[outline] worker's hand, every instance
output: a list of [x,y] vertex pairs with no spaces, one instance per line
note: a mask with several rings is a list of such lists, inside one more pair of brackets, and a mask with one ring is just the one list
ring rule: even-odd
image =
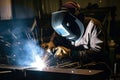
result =
[[70,57],[70,49],[67,48],[62,46],[57,46],[59,47],[53,48],[54,56],[55,57],[61,59],[66,57]]
[[42,47],[46,49],[50,49],[50,50],[54,48],[55,46],[53,42],[51,40],[50,42],[41,44],[41,48]]

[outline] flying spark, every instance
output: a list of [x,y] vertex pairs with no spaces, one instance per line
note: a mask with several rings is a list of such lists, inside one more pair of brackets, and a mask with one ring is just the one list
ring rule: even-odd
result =
[[[15,55],[14,58],[17,64],[21,66],[21,65],[24,66],[24,65],[27,66],[25,65],[29,66],[28,65],[32,67],[36,67],[40,69],[40,70],[47,66],[50,61],[51,60],[46,60],[48,59],[50,55],[47,55],[50,53],[48,52],[41,47],[40,48],[39,41],[38,32],[36,28],[35,29],[35,24],[34,24],[31,29],[31,31],[21,31],[23,29],[12,29],[14,30],[8,29],[6,33],[7,36],[0,35],[0,42],[6,46],[4,47],[10,47],[8,48],[12,51],[11,54],[12,58],[14,54]],[[16,31],[19,30],[20,30],[20,31]]]

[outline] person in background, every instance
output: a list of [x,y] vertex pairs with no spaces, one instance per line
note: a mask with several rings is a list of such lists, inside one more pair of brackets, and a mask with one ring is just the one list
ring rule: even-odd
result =
[[[105,39],[105,35],[103,27],[100,21],[94,18],[89,17],[85,17],[84,15],[80,13],[80,4],[77,3],[73,1],[68,1],[62,5],[58,11],[52,13],[52,27],[54,31],[55,31],[53,36],[52,37],[52,41],[51,41],[47,43],[42,44],[43,47],[47,47],[46,46],[54,52],[54,56],[61,59],[67,57],[68,57],[73,61],[78,61],[81,66],[83,66],[80,68],[98,69],[103,69],[108,77],[111,73],[110,69],[111,70],[109,66],[109,55],[107,51],[107,43]],[[104,77],[106,77],[105,75]]]

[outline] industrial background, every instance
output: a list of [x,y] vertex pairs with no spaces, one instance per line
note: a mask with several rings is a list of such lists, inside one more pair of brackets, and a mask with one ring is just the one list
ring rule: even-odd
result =
[[[14,51],[11,49],[15,49],[17,47],[23,47],[21,48],[25,47],[21,45],[18,46],[19,42],[18,39],[20,40],[22,36],[25,40],[27,35],[27,39],[31,39],[31,37],[35,37],[36,40],[41,43],[43,42],[47,42],[49,41],[53,31],[51,28],[51,13],[58,10],[59,8],[64,2],[69,1],[70,0],[0,0],[0,64],[10,64],[15,65],[16,62],[14,61],[16,56],[16,51],[12,52]],[[108,42],[109,47],[110,45],[110,55],[111,61],[113,64],[113,72],[115,68],[115,77],[120,77],[120,68],[119,70],[120,64],[120,7],[119,0],[73,0],[79,3],[81,7],[81,13],[84,13],[86,17],[87,16],[91,16],[96,18],[100,20],[104,26],[105,31],[106,35],[106,39]],[[17,75],[23,79],[23,72],[20,72],[21,68],[14,68],[18,70],[14,72],[14,76],[17,72]],[[24,32],[24,29],[27,30],[31,27],[35,25],[33,24],[36,23],[35,26],[37,26],[35,30],[31,29],[34,33],[33,35],[32,31],[30,34],[28,30]],[[28,70],[28,72],[27,79],[30,80],[28,76],[29,75],[33,75],[29,71],[31,70]],[[26,41],[24,40],[20,41],[24,44]],[[115,46],[112,46],[111,48],[111,43],[115,44]],[[17,51],[21,53],[19,54],[25,54],[21,52],[20,51],[20,50]],[[9,77],[13,77],[11,75],[7,74]],[[20,36],[19,36],[21,32],[24,33]],[[0,77],[4,75],[0,73]],[[0,80],[4,80],[6,79],[0,78]],[[0,69],[2,71],[5,69],[1,68]],[[7,39],[5,38],[3,37],[7,37]],[[88,6],[92,5],[91,6],[91,7]],[[17,79],[15,78],[14,78],[15,80]],[[25,49],[24,52],[26,51]],[[8,70],[11,68],[7,69]],[[12,39],[11,37],[12,35]]]

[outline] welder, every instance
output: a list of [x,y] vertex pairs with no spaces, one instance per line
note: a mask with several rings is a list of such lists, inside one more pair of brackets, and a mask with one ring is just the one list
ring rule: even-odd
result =
[[[110,75],[110,68],[108,64],[109,62],[109,55],[107,52],[107,47],[105,38],[105,34],[103,28],[104,28],[100,21],[94,18],[89,17],[85,17],[80,11],[80,5],[77,3],[72,1],[68,1],[62,5],[58,11],[52,13],[52,27],[56,34],[55,36],[54,34],[54,40],[51,41],[47,43],[43,44],[43,46],[48,46],[49,48],[49,49],[53,50],[54,54],[54,56],[61,59],[67,57],[71,60],[74,61],[78,61],[83,68],[86,68],[84,65],[90,63],[95,63],[90,65],[92,66],[88,66],[86,67],[88,68],[101,69],[105,70],[106,72],[106,74]],[[97,65],[95,66],[92,65]],[[50,45],[51,44],[53,45]]]

